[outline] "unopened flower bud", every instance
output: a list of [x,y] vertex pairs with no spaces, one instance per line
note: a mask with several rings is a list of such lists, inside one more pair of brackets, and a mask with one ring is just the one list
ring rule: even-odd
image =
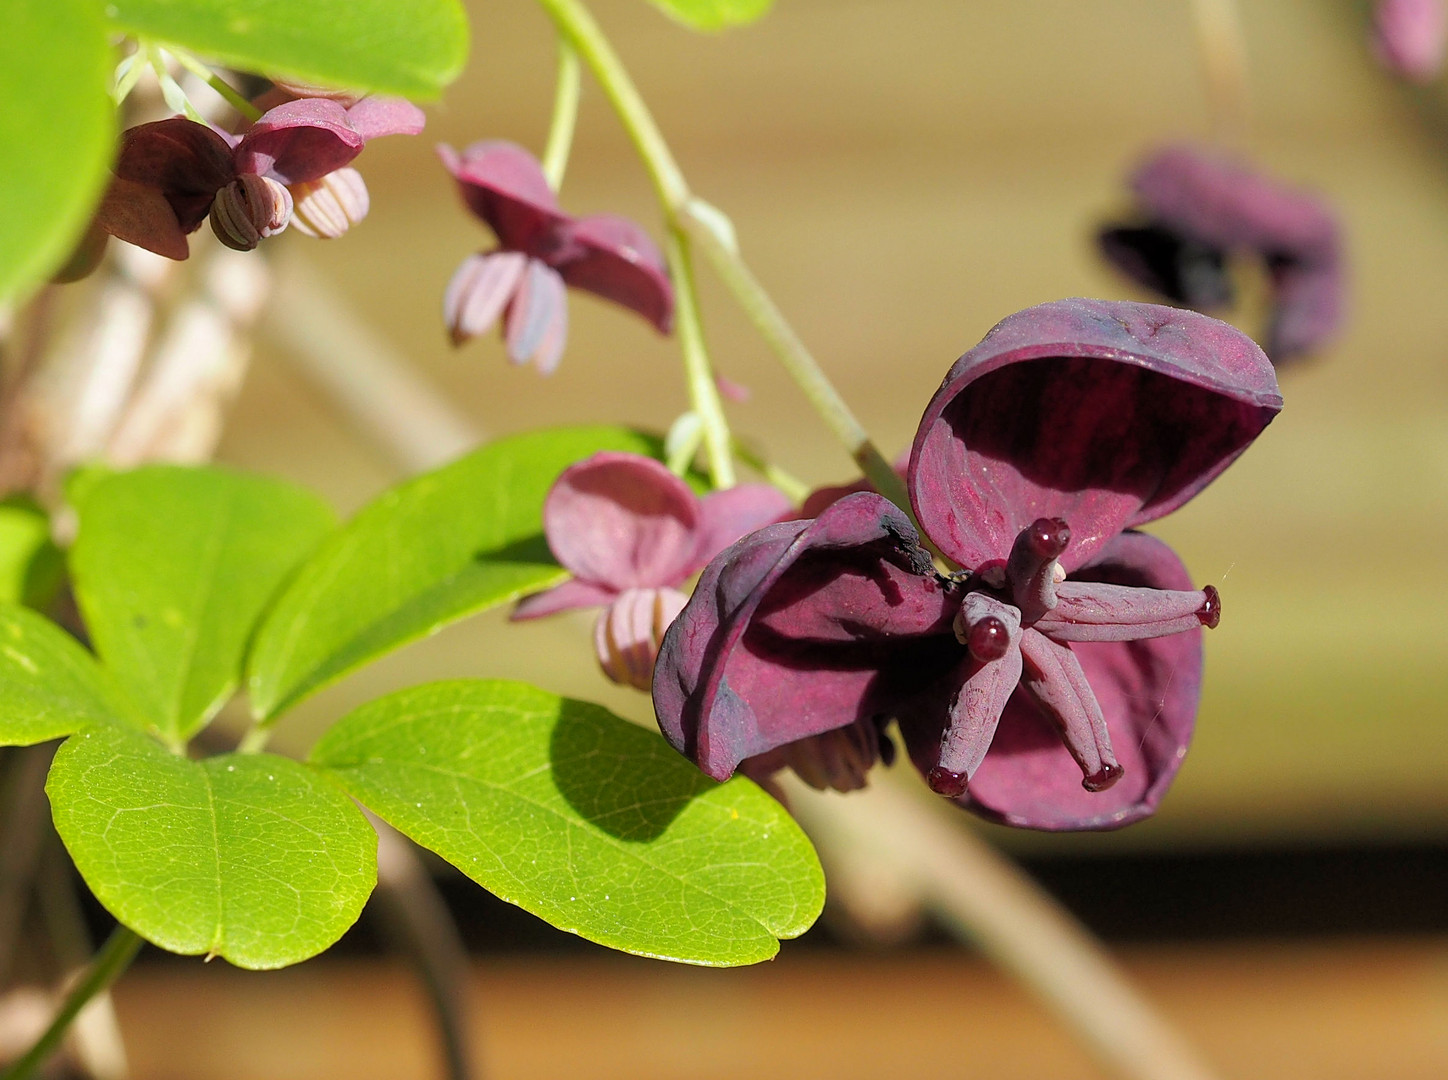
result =
[[664,632],[687,604],[687,597],[675,588],[633,588],[625,590],[607,607],[601,611],[595,624],[595,645],[597,658],[606,676],[614,682],[648,692],[651,687],[654,666]]
[[299,231],[314,238],[333,239],[342,235],[365,218],[370,208],[370,198],[363,178],[356,169],[345,167],[327,174],[315,181],[292,185],[290,190],[294,203],[292,225]]
[[252,251],[261,240],[283,231],[291,220],[293,208],[292,196],[284,186],[276,181],[253,173],[245,173],[219,191],[212,204],[210,220],[213,231],[223,244],[235,250]]

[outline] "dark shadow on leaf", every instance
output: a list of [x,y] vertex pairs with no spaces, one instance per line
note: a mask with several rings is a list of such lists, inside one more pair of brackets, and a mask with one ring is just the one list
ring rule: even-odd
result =
[[497,562],[557,564],[542,533],[537,533],[494,549],[477,552],[473,557],[476,562]]
[[550,761],[556,788],[572,808],[593,825],[618,839],[643,843],[657,839],[691,800],[717,785],[676,753],[659,734],[637,727],[592,704],[564,698],[550,741]]

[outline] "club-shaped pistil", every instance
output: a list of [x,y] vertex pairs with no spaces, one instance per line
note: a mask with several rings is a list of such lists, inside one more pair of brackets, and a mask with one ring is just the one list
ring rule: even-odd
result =
[[1021,615],[1017,608],[984,592],[973,592],[965,596],[955,622],[956,638],[967,646],[967,657],[962,661],[965,676],[955,700],[951,703],[949,719],[942,736],[938,760],[927,776],[928,785],[939,794],[954,798],[963,795],[990,746],[1003,711],[1022,674],[1021,639]]

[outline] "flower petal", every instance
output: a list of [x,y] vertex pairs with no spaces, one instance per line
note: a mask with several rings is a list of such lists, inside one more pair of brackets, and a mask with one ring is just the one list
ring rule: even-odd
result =
[[573,610],[609,605],[620,592],[609,587],[575,579],[565,581],[554,587],[523,598],[518,602],[510,616],[512,621],[522,621]]
[[526,256],[514,251],[470,255],[456,270],[445,291],[443,313],[452,343],[457,346],[485,332],[494,325],[513,295],[525,271],[528,261]]
[[925,411],[912,450],[908,484],[919,522],[945,555],[970,569],[1007,556],[1018,533],[1038,517],[1064,518],[1073,540],[1059,561],[1068,571],[1091,560],[1122,527],[1156,519],[1188,500],[1236,458],[1282,408],[1274,373],[1262,351],[1236,328],[1196,313],[1147,304],[1077,299],[1044,304],[1009,316],[955,364]]
[[[988,818],[1008,825],[1048,830],[1113,829],[1150,815],[1174,778],[1187,749],[1194,724],[1202,672],[1202,630],[1196,629],[1166,637],[1126,642],[1076,643],[1071,647],[1102,710],[1115,754],[1125,772],[1112,788],[1094,793],[1083,790],[1081,768],[1062,744],[1060,733],[1023,691],[1017,691],[1006,708],[990,750],[960,803]],[[1082,569],[1075,579],[1177,590],[1190,590],[1190,578],[1168,545],[1143,533],[1125,533],[1112,541],[1091,566]]]
[[603,451],[566,469],[551,488],[544,504],[545,533],[554,556],[579,579],[619,591],[629,588],[678,585],[690,571],[700,523],[700,504],[690,488],[660,462],[635,454]]
[[[528,259],[526,269],[509,305],[505,326],[505,337],[509,358],[516,364],[525,363],[539,353],[545,343],[551,344],[559,338],[554,329],[562,318],[566,333],[567,303],[565,287],[557,272],[536,259]],[[550,371],[556,365],[561,349],[552,349]]]
[[666,633],[654,674],[654,705],[661,729],[672,744],[716,780],[729,777],[741,761],[797,740],[892,712],[875,687],[924,677],[932,642],[948,642],[946,667],[953,667],[962,653],[950,627],[956,605],[930,564],[907,517],[880,495],[860,493],[840,500],[814,520],[770,525],[744,538],[709,563],[687,607]]
[[170,203],[158,188],[115,177],[107,189],[96,213],[96,221],[105,232],[122,240],[175,260],[185,260],[190,255],[186,234],[180,226]]
[[361,99],[346,109],[346,116],[353,129],[366,141],[383,136],[403,134],[414,135],[421,133],[425,125],[425,116],[421,109],[405,99],[383,96],[369,96]]
[[1336,258],[1320,261],[1283,261],[1271,267],[1275,293],[1273,310],[1263,344],[1268,356],[1278,365],[1318,348],[1335,334],[1343,320],[1342,274]]
[[640,226],[624,218],[597,214],[571,223],[563,229],[567,241],[562,250],[566,253],[551,260],[569,285],[586,290],[635,311],[665,334],[670,332],[673,319],[674,296],[663,258],[657,247]]
[[547,261],[560,251],[559,231],[570,219],[559,210],[556,197],[536,159],[521,147],[509,142],[493,140],[474,143],[459,153],[444,143],[436,148],[445,166],[454,177],[467,206],[491,228],[504,248],[522,252]]
[[723,550],[747,534],[766,525],[794,516],[792,502],[775,487],[765,484],[743,484],[735,487],[709,493],[701,499],[700,524],[697,543],[689,573],[701,568]]
[[182,117],[139,125],[124,131],[114,173],[118,178],[159,190],[170,204],[183,234],[193,232],[206,220],[216,193],[235,178],[230,146],[220,134],[208,126]]
[[361,151],[365,139],[350,125],[347,112],[337,101],[317,98],[292,101],[269,110],[245,132],[233,153],[237,173],[257,173],[287,184],[308,182],[349,164]]

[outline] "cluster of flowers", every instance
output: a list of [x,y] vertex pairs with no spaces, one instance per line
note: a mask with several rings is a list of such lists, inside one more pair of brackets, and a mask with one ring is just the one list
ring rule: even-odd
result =
[[[1245,449],[1282,407],[1272,366],[1259,347],[1231,326],[1192,312],[1139,303],[1069,300],[1028,309],[1004,320],[954,366],[925,412],[908,461],[907,480],[915,516],[939,553],[961,570],[939,569],[906,513],[873,491],[837,489],[810,499],[811,518],[800,519],[767,489],[739,488],[698,499],[659,463],[629,455],[599,455],[565,472],[544,506],[548,543],[576,580],[523,602],[518,617],[604,604],[596,629],[599,658],[610,677],[651,691],[660,728],[675,747],[717,780],[740,770],[760,780],[786,765],[815,787],[858,788],[875,761],[894,757],[886,726],[895,721],[912,760],[936,791],[993,820],[1038,829],[1112,829],[1150,814],[1182,762],[1194,723],[1202,669],[1201,631],[1221,617],[1215,588],[1195,589],[1168,545],[1131,527],[1157,519],[1193,497]],[[678,586],[708,561],[687,603]]]

